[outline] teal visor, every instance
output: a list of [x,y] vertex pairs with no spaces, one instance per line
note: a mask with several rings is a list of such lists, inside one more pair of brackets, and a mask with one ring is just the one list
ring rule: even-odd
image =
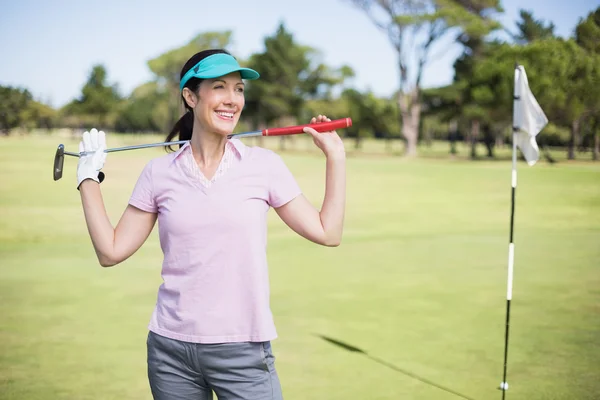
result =
[[240,66],[235,58],[227,54],[220,53],[218,54],[214,54],[203,59],[186,73],[181,80],[180,85],[180,90],[182,90],[189,79],[193,78],[208,79],[215,78],[226,75],[233,72],[240,72],[242,79],[253,80],[259,78],[259,73],[254,70],[247,68],[243,68]]

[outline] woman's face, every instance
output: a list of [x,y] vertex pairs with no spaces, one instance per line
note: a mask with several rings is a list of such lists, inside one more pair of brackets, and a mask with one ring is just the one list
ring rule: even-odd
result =
[[200,85],[197,95],[189,96],[190,91],[186,97],[190,106],[194,109],[195,121],[202,130],[223,135],[228,135],[232,133],[239,119],[245,103],[244,92],[244,84],[238,71],[224,76],[212,79],[203,80]]

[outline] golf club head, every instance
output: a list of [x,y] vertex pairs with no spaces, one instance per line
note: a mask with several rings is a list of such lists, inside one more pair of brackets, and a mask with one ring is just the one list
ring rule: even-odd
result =
[[64,146],[63,144],[59,144],[58,148],[57,148],[54,160],[53,173],[54,182],[60,179],[61,179],[63,173],[64,155]]

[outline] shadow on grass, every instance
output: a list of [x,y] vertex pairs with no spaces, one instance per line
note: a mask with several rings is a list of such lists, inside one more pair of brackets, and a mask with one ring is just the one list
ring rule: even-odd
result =
[[361,354],[373,361],[400,373],[429,385],[433,386],[448,393],[449,393],[467,400],[475,400],[465,395],[461,394],[415,374],[400,368],[376,357],[370,355],[361,349],[329,337],[321,335],[315,335],[320,338],[338,347],[348,351]]

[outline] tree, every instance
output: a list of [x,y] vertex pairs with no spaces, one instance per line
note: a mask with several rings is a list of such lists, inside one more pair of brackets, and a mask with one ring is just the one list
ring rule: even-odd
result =
[[[568,152],[568,159],[575,159],[575,150],[578,143],[582,121],[597,112],[600,103],[597,88],[600,81],[600,56],[586,52],[571,39],[554,38],[536,41],[524,46],[514,45],[506,43],[498,46],[481,61],[476,64],[471,79],[474,83],[472,88],[481,91],[475,99],[486,106],[495,120],[508,117],[511,113],[515,61],[525,66],[530,86],[542,108],[551,121],[560,126],[569,127],[571,131]],[[489,87],[489,91],[479,89]],[[542,133],[539,140],[543,140]]]
[[58,112],[50,106],[34,100],[31,100],[22,114],[22,120],[23,118],[22,126],[28,129],[39,128],[49,130],[53,129],[57,125],[58,119]]
[[7,86],[0,86],[0,134],[4,134],[8,135],[12,129],[17,128],[28,130],[36,128],[50,129],[54,127],[57,121],[57,111],[43,103],[36,101],[27,89],[18,88]]
[[148,82],[135,88],[121,109],[117,118],[115,129],[121,132],[165,132],[171,128],[167,125],[170,121],[168,120],[169,104],[169,94],[155,82]]
[[441,87],[425,89],[423,92],[423,108],[425,117],[433,117],[443,123],[447,126],[446,132],[447,138],[450,143],[450,153],[453,155],[457,153],[456,147],[456,143],[462,135],[460,134],[459,121],[461,117],[464,86],[464,82],[460,82]]
[[75,123],[79,124],[84,123],[88,125],[101,126],[112,125],[111,121],[116,114],[121,98],[119,94],[117,85],[109,85],[107,82],[107,72],[104,66],[100,65],[94,65],[82,90],[81,96],[65,106],[62,111],[67,117],[74,117]]
[[11,130],[20,126],[25,120],[24,115],[32,100],[32,95],[28,90],[19,88],[0,86],[0,133],[8,135]]
[[554,37],[554,31],[555,27],[553,23],[546,24],[541,20],[536,20],[531,11],[520,10],[520,16],[521,20],[517,22],[518,33],[513,37],[519,43],[530,43],[536,40],[541,40]]
[[[265,50],[260,53],[253,54],[248,61],[248,66],[258,71],[261,75],[260,79],[249,82],[246,92],[246,105],[244,113],[245,117],[251,120],[254,128],[261,128],[272,124],[283,125],[297,123],[311,118],[305,105],[308,100],[330,100],[332,95],[332,90],[354,74],[353,70],[347,66],[336,68],[329,67],[320,61],[320,53],[314,48],[296,43],[291,32],[287,31],[284,25],[280,24],[273,35],[265,38]],[[322,109],[319,113],[328,112]],[[286,139],[282,137],[282,145]]]
[[[588,52],[596,55],[600,54],[600,6],[597,9],[589,14],[586,19],[580,20],[575,30],[575,40],[577,44]],[[596,105],[594,106],[589,119],[590,127],[590,133],[593,137],[593,159],[598,160],[600,156],[600,106],[598,96],[596,96]]]
[[[492,51],[488,47],[496,45],[486,40],[487,35],[501,27],[499,23],[492,18],[494,13],[503,11],[498,0],[454,0],[453,2],[457,7],[448,9],[453,12],[449,18],[451,24],[461,26],[457,41],[463,45],[464,52],[455,62],[454,66],[455,72],[454,80],[455,86],[446,93],[452,100],[451,108],[457,110],[458,117],[451,120],[449,129],[456,137],[458,126],[466,125],[467,136],[471,145],[471,158],[477,158],[476,147],[480,140],[481,132],[488,151],[488,157],[493,157],[493,148],[496,141],[492,122],[482,101],[489,101],[490,97],[489,88],[474,88],[474,83],[471,79],[476,64],[484,58],[487,52]],[[453,146],[451,152],[455,150]]]
[[486,16],[484,11],[499,10],[498,0],[352,0],[353,4],[363,10],[377,27],[386,33],[398,56],[398,69],[400,85],[397,95],[397,102],[400,112],[403,135],[407,141],[406,156],[416,156],[421,110],[421,82],[424,69],[431,60],[430,51],[434,43],[444,36],[453,27],[459,27],[459,31],[473,37],[478,37],[494,28],[497,24]]
[[591,135],[593,138],[593,160],[597,162],[600,158],[600,117],[596,114],[593,118],[594,122],[592,126]]
[[312,49],[306,46],[302,46],[295,42],[292,34],[286,30],[281,23],[273,35],[265,38],[264,42],[265,50],[260,53],[256,53],[251,56],[248,62],[249,67],[259,71],[261,76],[259,80],[252,81],[246,91],[246,115],[252,117],[256,125],[268,126],[279,120],[292,118],[299,119],[304,99],[305,85],[302,81],[307,79],[311,75],[309,55]]
[[[507,60],[503,60],[493,65],[484,61],[491,57],[497,61],[494,55],[505,46],[511,47],[507,44],[487,43],[481,45],[476,53],[465,54],[455,62],[455,89],[450,91],[451,94],[459,93],[458,106],[459,114],[468,126],[468,137],[471,147],[470,158],[477,159],[476,145],[481,141],[486,145],[488,158],[494,157],[494,147],[497,141],[497,137],[510,122],[511,114],[511,103],[507,101],[512,96],[510,82],[504,79],[498,79],[503,74],[510,74],[512,64]],[[482,63],[486,65],[485,69],[481,67]]]
[[589,14],[586,19],[580,21],[575,29],[575,40],[577,44],[589,52],[597,54],[600,54],[600,6],[597,9]]
[[348,88],[342,92],[339,101],[343,106],[345,115],[350,115],[353,119],[353,125],[344,131],[347,137],[355,138],[355,149],[361,149],[363,138],[372,137],[390,139],[394,137],[393,133],[400,131],[399,121],[397,108],[391,99],[376,97],[372,92],[362,93],[354,89]]

